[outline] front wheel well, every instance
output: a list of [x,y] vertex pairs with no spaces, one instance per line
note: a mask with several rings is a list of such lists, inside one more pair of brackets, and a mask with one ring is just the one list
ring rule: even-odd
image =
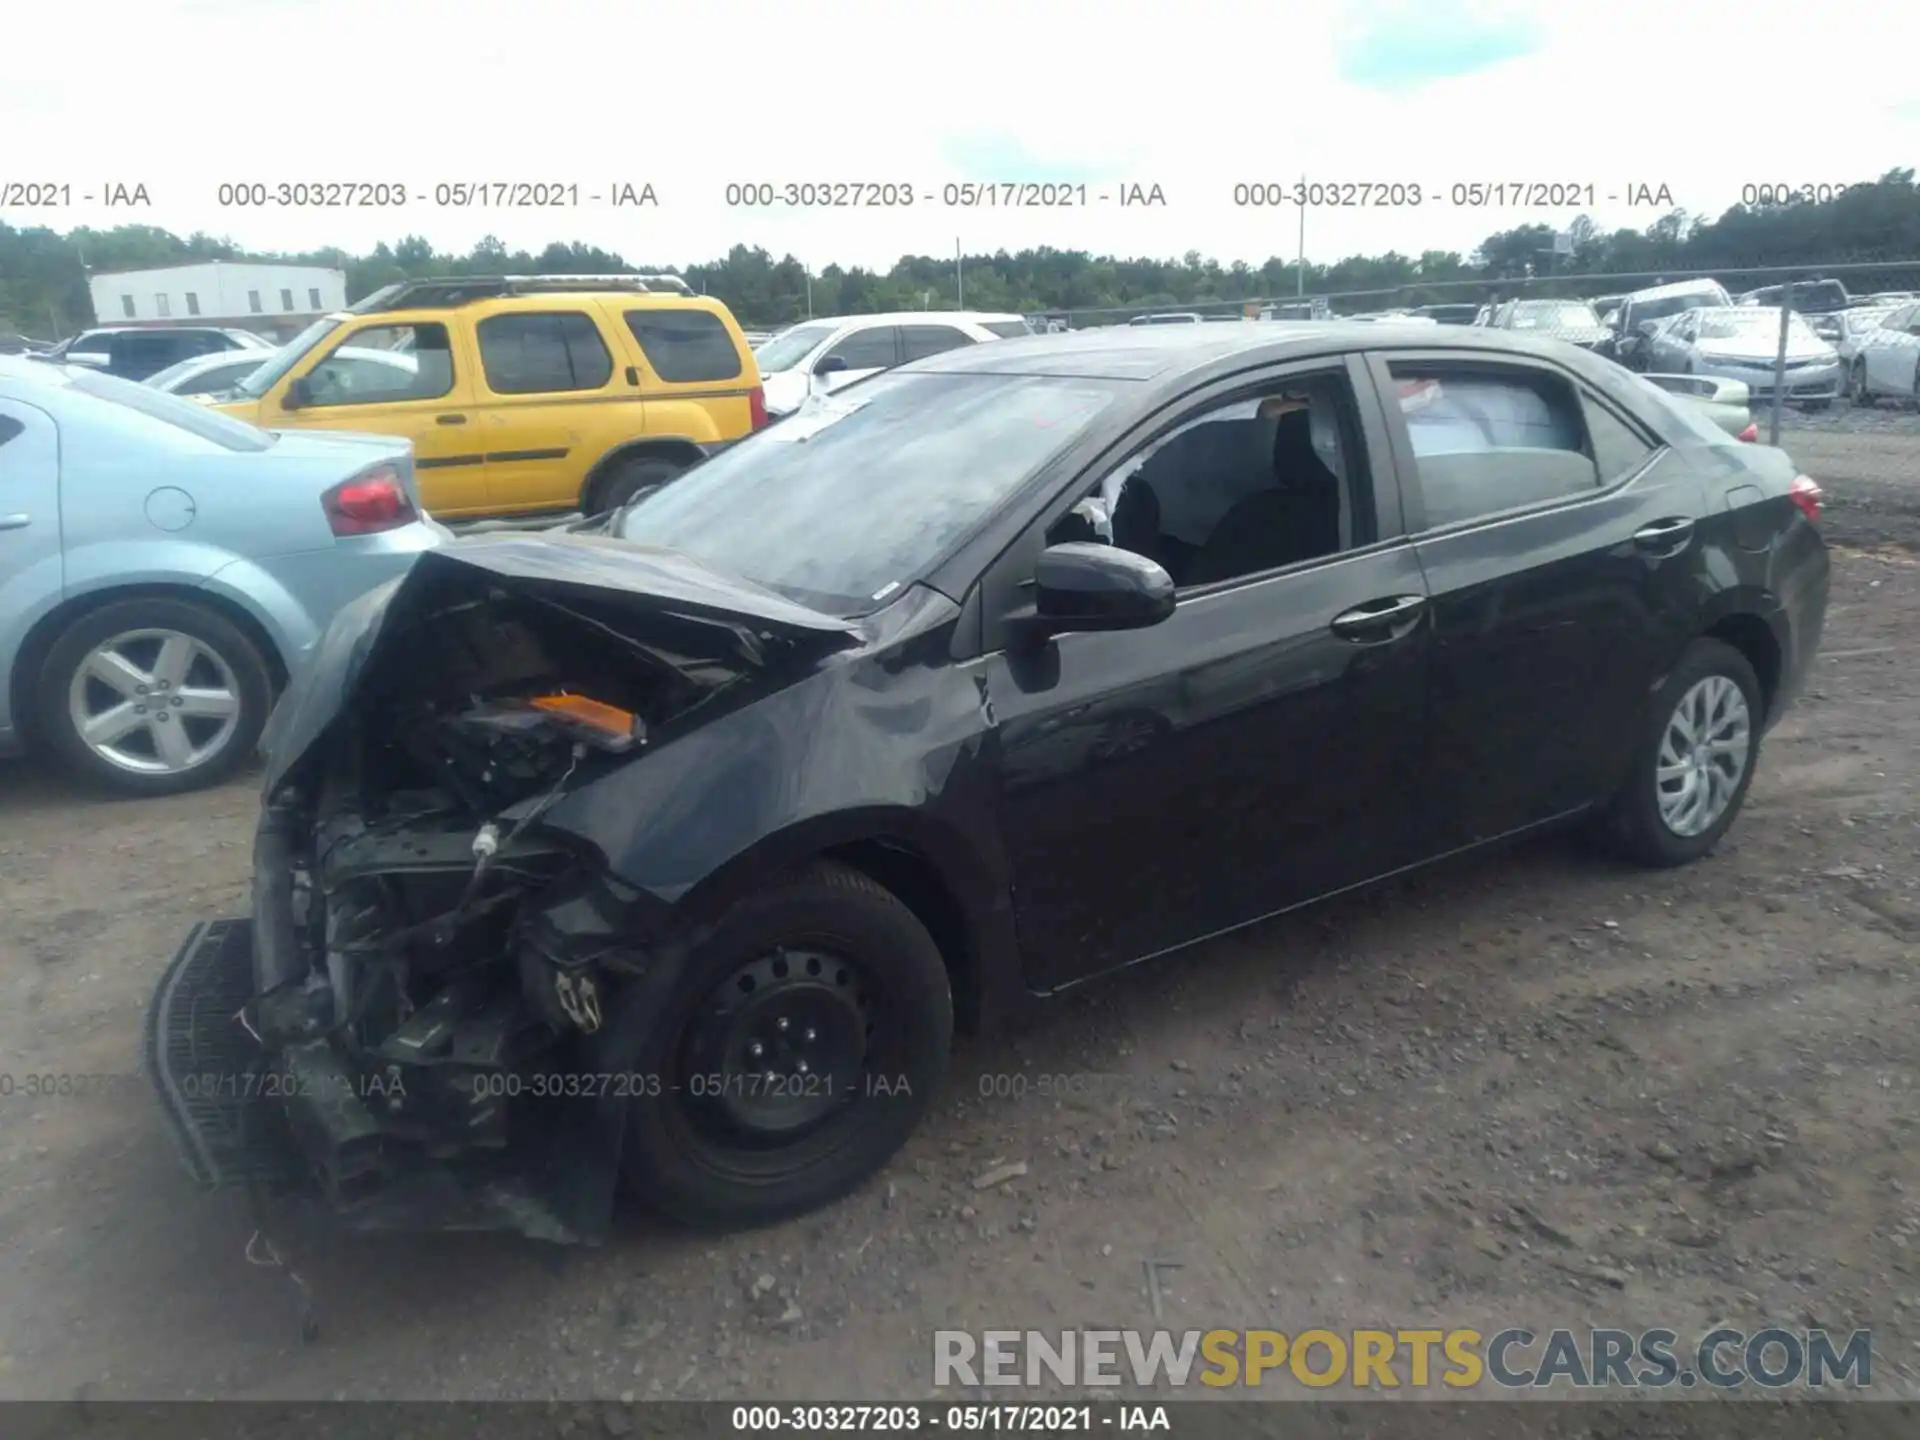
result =
[[978,1032],[983,1009],[976,944],[963,907],[937,866],[922,853],[891,840],[861,840],[826,849],[821,856],[855,869],[882,886],[908,907],[933,938],[947,969],[952,991],[956,1026],[966,1033]]
[[1761,687],[1764,711],[1771,713],[1779,688],[1782,666],[1781,647],[1770,626],[1758,616],[1748,612],[1723,617],[1706,630],[1705,636],[1729,644],[1743,655],[1752,667]]
[[597,513],[594,497],[601,483],[627,461],[656,458],[670,460],[689,467],[705,458],[705,452],[693,441],[678,437],[647,437],[628,442],[608,452],[597,461],[588,473],[581,487],[580,502],[583,513],[592,514]]
[[158,583],[114,587],[85,593],[62,602],[33,625],[17,651],[8,693],[15,725],[29,741],[39,738],[31,733],[37,723],[34,691],[42,665],[61,634],[85,614],[110,604],[145,598],[166,599],[201,605],[236,625],[257,647],[268,668],[276,697],[285,686],[289,677],[283,655],[259,621],[241,605],[213,591],[191,585]]

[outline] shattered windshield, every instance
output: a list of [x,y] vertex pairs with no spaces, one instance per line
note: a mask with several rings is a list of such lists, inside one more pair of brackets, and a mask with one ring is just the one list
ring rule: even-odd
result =
[[1116,398],[1125,382],[1008,375],[885,373],[837,395],[817,399],[790,417],[698,466],[623,512],[613,524],[626,540],[671,548],[830,614],[849,616],[870,612],[920,576],[1074,439]]

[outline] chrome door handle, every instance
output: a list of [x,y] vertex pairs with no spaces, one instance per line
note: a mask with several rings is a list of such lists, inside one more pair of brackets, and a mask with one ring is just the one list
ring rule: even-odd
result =
[[1635,532],[1632,538],[1635,545],[1643,549],[1654,550],[1667,549],[1687,540],[1694,529],[1694,522],[1691,518],[1675,517],[1654,522]]
[[10,515],[0,516],[0,530],[11,530],[25,528],[31,524],[31,515],[26,513],[18,513]]
[[1361,639],[1377,636],[1383,631],[1395,629],[1413,619],[1426,606],[1425,596],[1403,595],[1370,602],[1342,613],[1330,622],[1331,631],[1344,638]]

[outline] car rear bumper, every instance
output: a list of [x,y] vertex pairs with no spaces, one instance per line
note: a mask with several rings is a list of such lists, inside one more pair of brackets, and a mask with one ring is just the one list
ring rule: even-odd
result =
[[1805,688],[1821,643],[1830,593],[1831,565],[1829,550],[1813,523],[1796,520],[1788,531],[1779,560],[1781,615],[1785,625],[1775,625],[1782,653],[1781,675],[1765,721],[1768,728],[1777,722]]

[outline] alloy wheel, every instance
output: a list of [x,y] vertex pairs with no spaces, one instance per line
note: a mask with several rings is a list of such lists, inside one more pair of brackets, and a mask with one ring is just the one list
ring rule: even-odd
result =
[[1753,740],[1751,716],[1742,688],[1725,675],[1708,675],[1683,693],[1662,733],[1655,769],[1656,800],[1662,822],[1677,836],[1690,837],[1704,833],[1722,818],[1734,798],[1751,758]]
[[120,633],[92,649],[75,671],[68,688],[68,717],[76,735],[98,758],[119,769],[140,774],[173,775],[204,765],[226,749],[240,723],[240,688],[229,663],[205,642],[174,629],[143,629]]

